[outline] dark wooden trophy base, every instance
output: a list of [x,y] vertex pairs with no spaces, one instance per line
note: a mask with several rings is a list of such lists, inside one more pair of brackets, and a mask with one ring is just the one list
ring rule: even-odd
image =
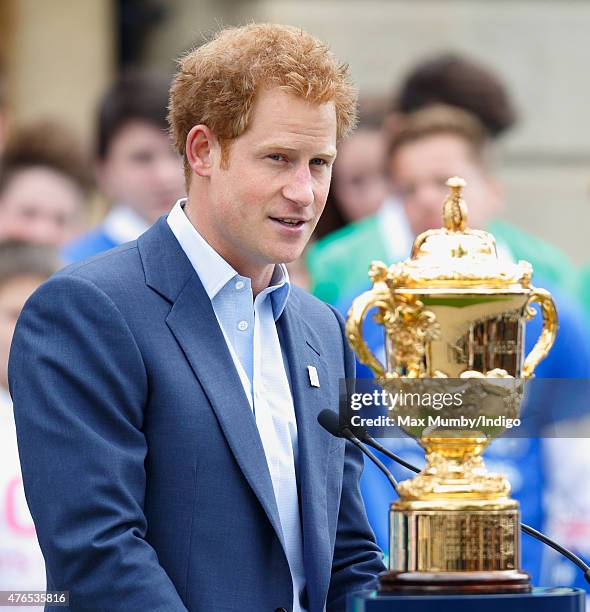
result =
[[381,575],[379,581],[379,593],[416,594],[475,594],[526,593],[531,592],[530,576],[523,572],[516,570],[502,571],[428,572],[386,572]]

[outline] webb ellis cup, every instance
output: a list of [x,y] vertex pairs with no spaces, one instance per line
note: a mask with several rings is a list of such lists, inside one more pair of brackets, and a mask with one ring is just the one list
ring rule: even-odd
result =
[[[493,419],[479,419],[477,428],[468,427],[448,415],[518,417],[524,381],[533,375],[535,367],[551,348],[557,331],[557,312],[549,292],[531,286],[532,268],[528,262],[499,260],[493,235],[467,227],[467,208],[460,192],[466,183],[456,176],[447,181],[451,191],[443,206],[443,227],[420,234],[414,244],[409,260],[389,266],[374,261],[369,272],[374,288],[355,299],[347,318],[347,336],[360,361],[371,368],[383,388],[392,391],[438,389],[462,394],[462,407],[445,407],[441,426],[425,424],[425,419],[406,420],[401,428],[419,442],[426,452],[426,466],[416,477],[399,484],[399,499],[391,505],[389,570],[380,577],[381,592],[479,593],[526,592],[531,589],[529,576],[520,569],[520,514],[518,502],[510,498],[510,484],[504,476],[487,472],[481,455],[488,443],[504,429]],[[363,337],[363,318],[375,307],[375,320],[384,327],[385,366],[371,353]],[[525,322],[537,314],[531,304],[538,303],[543,320],[543,330],[531,353],[524,358]],[[404,407],[406,415],[424,416],[424,407]]]

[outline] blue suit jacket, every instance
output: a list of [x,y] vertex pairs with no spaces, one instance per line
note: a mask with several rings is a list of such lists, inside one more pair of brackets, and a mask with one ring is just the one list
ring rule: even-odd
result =
[[[15,331],[9,370],[25,490],[47,566],[48,590],[70,590],[73,610],[230,611],[271,612],[292,607],[292,587],[270,475],[256,424],[210,303],[198,277],[163,218],[138,240],[61,271],[37,290],[25,307]],[[333,309],[294,287],[277,325],[287,361],[299,433],[298,483],[300,494],[308,604],[310,611],[343,610],[346,593],[373,586],[375,575],[384,569],[359,493],[362,458],[353,446],[329,435],[316,423],[317,414],[325,408],[338,409],[339,379],[354,376],[354,358],[344,338],[342,319]],[[322,387],[311,387],[306,366],[316,366]]]

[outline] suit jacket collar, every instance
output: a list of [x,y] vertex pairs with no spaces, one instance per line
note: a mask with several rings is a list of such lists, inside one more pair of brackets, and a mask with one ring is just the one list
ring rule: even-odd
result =
[[187,282],[195,273],[189,261],[168,225],[165,217],[161,217],[150,229],[138,238],[137,243],[144,270],[146,284],[173,304],[177,298]]

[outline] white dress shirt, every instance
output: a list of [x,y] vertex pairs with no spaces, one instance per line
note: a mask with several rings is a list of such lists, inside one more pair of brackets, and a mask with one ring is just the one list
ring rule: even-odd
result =
[[205,240],[191,223],[182,209],[186,199],[180,199],[167,217],[168,224],[198,275],[210,300],[254,415],[264,449],[279,513],[285,550],[293,581],[293,612],[305,612],[300,602],[305,586],[305,574],[303,560],[303,544],[296,476],[297,454],[297,427],[293,402],[275,323],[285,307],[290,289],[288,274],[285,265],[276,265],[269,287],[253,298],[251,279],[239,275]]

